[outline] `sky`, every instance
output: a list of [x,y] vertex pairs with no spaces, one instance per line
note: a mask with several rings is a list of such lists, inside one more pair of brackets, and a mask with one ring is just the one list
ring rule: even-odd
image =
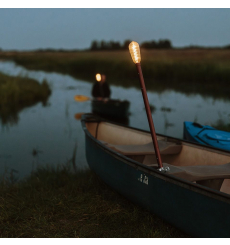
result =
[[230,44],[230,8],[176,8],[78,8],[0,8],[0,48],[4,50],[27,50],[51,48],[58,49],[86,49],[90,47],[93,40],[118,41],[121,43],[128,39],[140,42],[163,39],[169,39],[174,47],[182,47],[191,45],[210,46],[224,46]]

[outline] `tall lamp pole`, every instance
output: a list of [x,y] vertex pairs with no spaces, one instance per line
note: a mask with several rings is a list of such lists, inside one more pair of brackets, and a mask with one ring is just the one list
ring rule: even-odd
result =
[[140,63],[141,59],[139,44],[136,42],[132,41],[129,45],[129,49],[132,59],[136,66],[139,77],[139,79],[141,87],[142,94],[145,106],[147,116],[150,129],[152,138],[153,144],[155,150],[156,158],[158,165],[160,171],[164,169],[163,166],[161,157],[157,140],[157,138],[154,125],[150,108],[147,94],[144,80]]

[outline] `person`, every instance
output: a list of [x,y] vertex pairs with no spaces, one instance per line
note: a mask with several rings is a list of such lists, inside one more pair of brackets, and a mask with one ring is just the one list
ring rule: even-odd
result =
[[99,78],[101,77],[101,79],[99,79],[94,83],[92,90],[92,96],[97,99],[99,100],[106,99],[110,98],[111,92],[110,88],[107,82],[106,81],[106,77],[103,73],[100,77],[99,73],[98,75],[97,73],[96,78],[99,75]]

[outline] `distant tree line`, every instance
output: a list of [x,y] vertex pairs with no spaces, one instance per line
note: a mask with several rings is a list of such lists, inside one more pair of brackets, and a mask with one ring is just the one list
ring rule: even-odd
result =
[[[103,40],[101,41],[93,40],[91,44],[90,50],[92,51],[101,50],[118,50],[127,49],[131,41],[132,40],[125,40],[122,44],[118,41],[107,41],[107,42]],[[142,48],[149,49],[171,49],[172,47],[171,41],[166,39],[167,40],[161,40],[157,41],[151,40],[153,41],[146,41],[140,44],[141,49]]]
[[203,46],[195,45],[192,45],[188,46],[182,48],[184,49],[230,49],[230,45],[222,46],[223,47],[219,46]]
[[171,41],[166,39],[167,40],[151,41],[147,41],[140,44],[142,45],[139,45],[143,48],[148,49],[171,49],[172,47]]
[[[85,51],[116,50],[127,50],[131,40],[125,40],[122,44],[118,41],[107,41],[101,40],[103,41],[92,40],[90,48],[83,49],[66,49],[62,48],[58,49],[52,48],[40,48],[35,50],[31,50],[29,51],[34,51],[39,53],[46,52],[78,52]],[[140,45],[141,48],[148,49],[200,49],[230,49],[230,44],[220,47],[222,46],[207,46],[191,45],[183,47],[177,48],[173,47],[170,40],[166,39],[162,40],[161,38],[159,41],[154,41],[156,40],[142,42]],[[20,52],[19,50],[15,50],[13,49],[9,51],[12,52]],[[0,46],[0,52],[4,52],[4,51]]]
[[125,40],[123,44],[122,44],[118,41],[109,41],[107,42],[103,40],[101,41],[93,40],[91,44],[90,50],[114,50],[127,49],[129,44],[132,41],[128,40]]

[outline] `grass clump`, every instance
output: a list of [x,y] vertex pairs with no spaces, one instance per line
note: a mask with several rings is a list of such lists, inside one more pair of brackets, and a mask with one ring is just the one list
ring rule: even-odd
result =
[[79,237],[83,238],[124,237],[187,237],[184,233],[166,223],[156,216],[130,202],[112,190],[106,185],[94,174],[89,170],[77,173],[70,172],[66,167],[56,169],[39,169],[28,178],[15,184],[1,184],[0,189],[1,193],[0,202],[0,237],[14,238],[23,237],[49,237],[56,238]]
[[33,105],[37,103],[37,102],[41,102],[45,104],[48,98],[51,93],[49,86],[45,79],[40,85],[36,80],[24,77],[16,76],[17,77],[5,75],[0,72],[0,119],[2,120],[3,124],[9,121],[13,122],[17,120],[17,112],[24,108],[24,107]]

